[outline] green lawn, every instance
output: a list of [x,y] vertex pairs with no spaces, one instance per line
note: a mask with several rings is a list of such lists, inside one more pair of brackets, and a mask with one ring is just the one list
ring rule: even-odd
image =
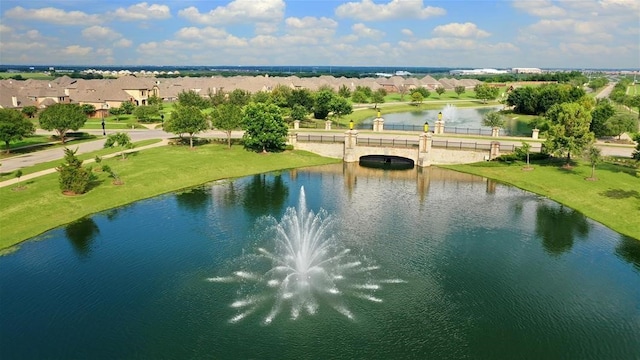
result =
[[29,79],[42,80],[51,80],[55,79],[55,77],[41,72],[22,72],[14,73],[4,72],[0,72],[0,79],[7,79],[19,75],[21,76],[23,80]]
[[570,170],[564,169],[556,163],[548,162],[534,165],[534,171],[522,171],[524,164],[520,163],[505,164],[493,162],[464,165],[444,166],[443,167],[463,172],[470,173],[497,180],[542,195],[572,208],[620,233],[640,240],[640,170],[610,163],[604,163],[597,166],[595,174],[597,181],[585,180],[591,176],[591,166],[586,163],[579,163]]
[[198,147],[193,150],[183,146],[168,146],[149,149],[129,155],[127,161],[116,158],[103,160],[103,164],[108,164],[121,178],[126,184],[118,186],[113,185],[105,173],[97,173],[99,179],[94,188],[84,195],[70,197],[62,195],[59,187],[57,174],[43,176],[21,183],[24,189],[16,185],[0,188],[1,207],[0,214],[0,249],[8,248],[18,243],[55,227],[63,225],[88,215],[173,191],[220,179],[240,177],[255,174],[292,168],[334,163],[341,160],[325,158],[303,151],[290,151],[264,154],[245,151],[240,145],[228,150],[224,145],[212,144]]

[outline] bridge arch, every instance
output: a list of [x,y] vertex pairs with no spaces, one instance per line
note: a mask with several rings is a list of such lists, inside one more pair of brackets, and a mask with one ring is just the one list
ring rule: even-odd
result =
[[398,169],[413,168],[415,165],[415,161],[409,158],[401,156],[390,155],[370,154],[372,155],[364,155],[359,158],[359,164],[364,166],[371,167],[381,167],[394,169]]

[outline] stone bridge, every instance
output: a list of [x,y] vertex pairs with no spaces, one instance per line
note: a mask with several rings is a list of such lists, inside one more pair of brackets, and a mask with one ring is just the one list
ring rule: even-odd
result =
[[[364,156],[377,155],[385,161],[390,162],[397,157],[411,160],[416,165],[420,167],[442,164],[457,164],[478,162],[493,159],[501,155],[500,143],[496,141],[472,142],[442,140],[434,139],[432,133],[428,132],[410,136],[403,139],[358,137],[358,130],[350,130],[341,135],[312,135],[308,134],[302,135],[294,132],[289,135],[289,144],[293,145],[295,149],[305,150],[325,156],[335,158],[342,158],[346,163],[357,162]],[[502,153],[512,152],[514,148],[513,144],[502,148]]]

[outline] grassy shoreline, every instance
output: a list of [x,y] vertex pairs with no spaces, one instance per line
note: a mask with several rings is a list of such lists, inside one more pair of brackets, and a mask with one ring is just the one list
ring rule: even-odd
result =
[[555,162],[546,162],[532,164],[534,171],[523,171],[524,163],[507,164],[491,162],[460,165],[449,165],[440,167],[485,177],[541,195],[571,208],[617,232],[635,239],[640,240],[640,174],[636,169],[626,168],[616,164],[604,163],[597,166],[595,174],[597,181],[587,180],[591,175],[591,166],[584,162],[578,162],[572,169],[564,169]]
[[240,145],[228,150],[225,145],[211,144],[192,149],[181,146],[166,146],[132,153],[125,161],[118,157],[104,160],[102,164],[107,164],[124,180],[124,185],[114,185],[107,174],[99,172],[95,186],[86,194],[71,197],[62,195],[59,188],[57,173],[43,176],[11,186],[0,188],[0,196],[3,200],[0,216],[0,250],[14,247],[24,241],[54,228],[70,223],[83,217],[145,199],[222,179],[230,179],[268,172],[340,162],[341,160],[326,158],[304,151],[288,151],[281,153],[260,154],[246,151]]

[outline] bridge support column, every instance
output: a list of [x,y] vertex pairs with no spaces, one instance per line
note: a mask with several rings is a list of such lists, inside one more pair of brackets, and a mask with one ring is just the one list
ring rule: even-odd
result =
[[494,141],[492,143],[491,141],[490,156],[490,160],[492,160],[500,156],[500,142]]
[[499,137],[500,129],[499,127],[493,127],[492,130],[492,135],[490,136],[495,137]]
[[432,134],[428,132],[422,133],[419,137],[419,149],[417,166],[422,167],[426,167],[431,166],[431,161],[430,156],[432,145]]
[[539,137],[539,129],[536,128],[532,130],[532,139],[538,139]]
[[294,120],[294,130],[298,130],[300,127],[300,120]]
[[384,128],[384,119],[380,116],[380,112],[378,112],[378,117],[373,120],[373,131],[376,132],[383,132]]
[[287,144],[291,145],[295,147],[297,143],[297,133],[295,132],[291,132],[291,130],[288,134],[288,139]]
[[356,154],[357,138],[358,133],[357,130],[349,130],[345,132],[344,143],[344,152],[343,161],[348,163],[353,162],[358,162],[358,158]]
[[440,120],[439,120],[435,122],[435,128],[434,133],[437,134],[444,134],[444,121]]
[[332,128],[332,121],[330,120],[326,120],[325,123],[325,130],[331,130]]

